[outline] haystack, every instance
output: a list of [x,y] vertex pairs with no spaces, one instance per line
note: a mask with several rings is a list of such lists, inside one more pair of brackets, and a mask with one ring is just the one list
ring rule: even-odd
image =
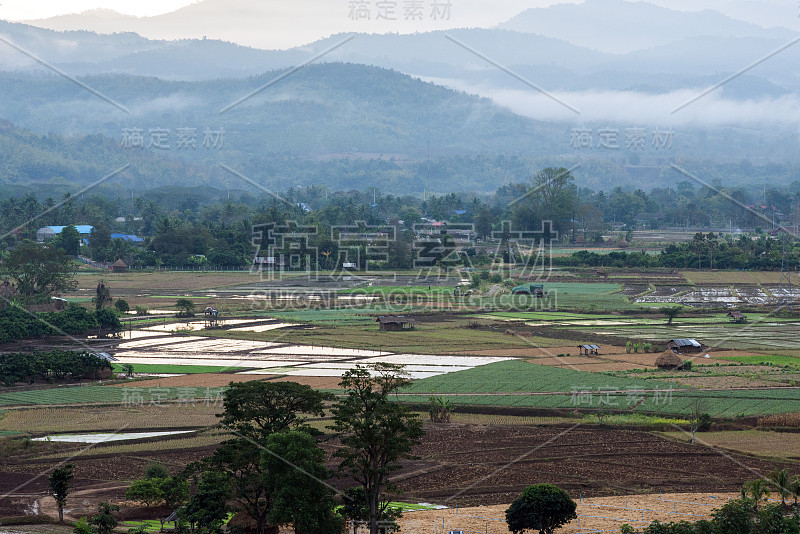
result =
[[680,356],[676,354],[671,350],[667,350],[661,355],[657,358],[655,364],[658,368],[666,370],[672,370],[681,369],[683,365],[683,361]]

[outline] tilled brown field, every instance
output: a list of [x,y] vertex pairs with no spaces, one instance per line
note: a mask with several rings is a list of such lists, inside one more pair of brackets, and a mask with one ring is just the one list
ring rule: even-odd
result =
[[535,483],[553,483],[576,495],[599,496],[665,491],[682,492],[737,491],[743,482],[775,467],[775,463],[726,452],[722,453],[708,447],[675,442],[646,432],[573,427],[495,426],[450,426],[432,427],[415,453],[421,458],[397,477],[400,485],[407,493],[406,498],[412,501],[467,505],[486,505],[512,502],[526,486]]
[[[659,492],[696,493],[737,491],[741,484],[782,464],[697,445],[673,441],[653,433],[562,425],[561,426],[452,424],[426,425],[427,433],[414,452],[417,457],[392,476],[404,494],[400,497],[405,501],[467,506],[504,504],[513,501],[526,486],[535,483],[554,483],[574,496],[595,497]],[[70,461],[76,465],[75,491],[105,483],[130,480],[139,477],[149,462],[160,461],[175,471],[212,453],[213,446],[130,454],[95,454],[89,449],[75,455]],[[0,460],[0,496],[11,491],[15,496],[0,503],[0,515],[20,515],[31,502],[26,496],[46,493],[46,475],[59,461],[8,457]],[[337,444],[333,441],[322,441],[322,447],[330,453]],[[333,480],[334,485],[343,489],[353,481]],[[332,458],[329,463],[332,472],[336,465]],[[109,498],[120,498],[116,490]],[[100,490],[97,499],[105,497]]]

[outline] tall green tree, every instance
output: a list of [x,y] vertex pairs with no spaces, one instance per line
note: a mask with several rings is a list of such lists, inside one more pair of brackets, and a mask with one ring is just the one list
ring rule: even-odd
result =
[[339,534],[343,527],[341,519],[335,512],[335,492],[325,481],[328,477],[328,472],[325,466],[325,453],[320,449],[312,436],[303,431],[285,431],[270,435],[261,454],[262,470],[264,474],[264,482],[270,493],[272,505],[269,515],[269,522],[274,525],[292,525],[296,533]]
[[76,227],[72,225],[64,227],[54,242],[58,247],[65,251],[65,253],[71,256],[77,256],[80,252],[80,246],[81,236]]
[[298,428],[304,425],[308,415],[324,416],[324,401],[332,397],[308,386],[292,382],[268,382],[252,381],[248,382],[231,383],[223,394],[224,412],[218,416],[224,426],[237,435],[257,440],[267,437],[273,433],[292,428]]
[[682,306],[668,306],[666,307],[661,307],[659,310],[660,312],[668,317],[668,324],[672,324],[673,320],[679,315],[682,310]]
[[94,526],[96,534],[112,534],[118,523],[117,519],[112,513],[119,510],[119,506],[105,502],[101,502],[99,506],[98,513],[91,518],[90,524]]
[[181,298],[176,301],[175,307],[179,310],[178,315],[180,317],[190,317],[194,316],[195,304],[189,299],[185,298]]
[[17,291],[20,296],[28,299],[36,297],[42,298],[57,293],[74,289],[77,285],[74,276],[77,269],[71,258],[62,250],[50,245],[40,245],[30,241],[24,241],[4,258],[0,271],[3,276],[10,277],[16,280]]
[[67,497],[70,491],[72,482],[74,477],[74,464],[66,464],[53,470],[48,480],[50,489],[58,508],[59,518],[59,522],[63,522],[63,511]]
[[224,442],[206,462],[214,471],[224,473],[228,478],[234,508],[244,511],[255,522],[257,534],[262,534],[266,528],[275,503],[274,487],[270,485],[261,454],[271,435],[291,429],[307,429],[305,415],[323,415],[323,403],[328,396],[309,387],[294,383],[251,382],[231,384],[224,394],[224,409],[222,414],[217,414],[224,426],[235,436]]
[[214,471],[204,471],[201,477],[195,494],[191,496],[187,504],[179,510],[179,517],[199,527],[200,532],[217,533],[222,531],[222,527],[227,516],[231,510],[227,504],[230,497],[231,490],[228,475],[222,472]]
[[392,489],[388,479],[390,473],[400,468],[400,460],[413,458],[412,453],[413,446],[419,443],[424,433],[421,423],[416,414],[390,398],[391,394],[410,382],[401,366],[379,363],[368,366],[357,366],[344,374],[340,384],[345,391],[345,396],[333,406],[334,425],[330,427],[338,433],[342,447],[333,454],[340,459],[339,469],[349,475],[364,488],[369,508],[370,534],[378,534],[378,523],[389,502],[380,498],[384,491]]

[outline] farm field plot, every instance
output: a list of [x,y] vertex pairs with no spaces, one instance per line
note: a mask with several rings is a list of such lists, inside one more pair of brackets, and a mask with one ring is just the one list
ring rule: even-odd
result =
[[709,284],[718,284],[722,281],[727,284],[739,284],[756,286],[762,284],[778,284],[780,280],[780,272],[772,271],[681,271],[680,274],[684,276],[689,282],[696,285]]
[[143,432],[125,432],[103,433],[73,434],[55,434],[33,439],[36,441],[100,444],[110,442],[157,438],[180,435],[195,432],[191,430],[171,430],[169,431]]
[[756,378],[749,376],[705,376],[681,377],[672,379],[681,384],[696,388],[704,389],[709,388],[764,388],[787,385],[779,380],[768,380],[766,377],[762,378]]
[[[133,364],[135,373],[145,370],[180,373],[182,364],[196,369],[213,371],[214,365],[224,369],[237,368],[252,369],[246,375],[281,375],[319,377],[337,377],[359,364],[369,364],[381,362],[406,365],[410,378],[425,378],[445,373],[450,373],[501,361],[506,358],[404,354],[395,354],[386,351],[284,343],[207,337],[174,335],[169,338],[158,338],[150,345],[147,339],[121,342],[115,354],[115,365]],[[195,378],[186,383],[209,385],[219,384],[220,379],[205,381]]]
[[212,372],[207,372],[164,377],[155,377],[151,379],[139,380],[132,382],[120,384],[111,387],[155,388],[207,387],[218,388],[226,387],[232,382],[240,382],[263,379],[263,376],[256,376],[239,372],[235,373],[219,373],[214,371],[220,368],[210,368]]
[[215,424],[218,420],[214,415],[220,411],[218,407],[193,404],[159,406],[146,404],[135,406],[75,407],[47,407],[12,410],[6,411],[0,419],[0,429],[11,430],[33,434],[59,432],[117,430],[123,420],[127,425],[126,430],[163,428],[198,428]]
[[[221,373],[238,369],[234,367],[205,366],[195,365],[174,365],[170,364],[164,365],[138,363],[135,367],[135,376],[145,374],[163,375],[164,374],[190,374]],[[123,364],[119,362],[112,363],[112,369],[119,374],[124,372]]]
[[779,366],[800,366],[800,357],[785,356],[777,355],[721,355],[717,358],[724,360],[742,363],[755,364],[755,365],[764,364]]
[[[0,393],[0,406],[27,405],[77,404],[88,403],[104,403],[121,404],[130,394],[123,388],[100,386],[70,386],[56,388],[21,391],[12,391]],[[151,391],[150,403],[155,400],[159,402],[180,399],[191,399],[204,400],[219,394],[219,389],[195,387],[197,388],[182,388],[168,389],[157,392],[157,399],[153,399]],[[145,394],[143,402],[148,402],[148,398]]]
[[582,309],[584,310],[593,309],[615,311],[619,310],[640,309],[641,305],[629,301],[621,292],[623,288],[622,284],[610,283],[544,282],[545,289],[550,295],[544,299],[538,299],[516,295],[505,294],[495,299],[480,299],[478,304],[485,309],[499,309],[509,310],[542,306],[553,309],[562,308]]
[[236,368],[255,368],[306,363],[302,361],[290,361],[279,359],[262,359],[245,355],[211,355],[207,358],[189,356],[183,357],[179,354],[134,352],[116,355],[117,363],[134,365],[135,371],[139,364],[167,366],[182,366],[180,365],[207,367],[217,367],[217,372],[227,369]]
[[800,389],[792,388],[751,389],[729,391],[723,386],[716,390],[691,389],[678,383],[643,377],[621,377],[595,373],[587,373],[566,368],[541,366],[518,360],[513,360],[475,369],[429,378],[412,383],[401,396],[405,402],[426,403],[429,395],[447,395],[449,400],[455,405],[498,406],[539,408],[631,410],[637,412],[671,415],[682,415],[690,412],[694,403],[699,400],[710,415],[717,417],[731,417],[795,412],[800,398]]
[[[621,336],[626,336],[633,339],[642,339],[665,340],[690,337],[712,347],[772,352],[777,349],[800,350],[800,337],[796,334],[800,328],[800,323],[793,321],[785,322],[755,322],[744,325],[712,324],[657,325],[643,326],[621,326],[613,327],[613,334]],[[595,330],[588,328],[572,327],[570,328],[591,335]]]
[[[712,446],[745,453],[768,457],[796,460],[800,459],[800,434],[787,432],[777,432],[761,430],[747,430],[739,431],[708,432],[697,434],[697,438],[701,444]],[[666,432],[662,435],[680,441],[687,441],[687,435],[682,432]]]
[[[643,382],[625,378],[596,374],[535,364],[518,360],[509,360],[451,375],[445,375],[412,383],[405,391],[409,393],[519,393],[542,392],[570,392],[574,389],[583,390],[596,390],[600,388],[608,390],[624,390],[628,388],[643,388]],[[660,387],[664,389],[675,388],[676,384],[665,382],[661,383],[651,382],[649,389]]]
[[[120,292],[174,290],[183,294],[187,291],[230,286],[254,281],[254,275],[248,272],[213,273],[160,271],[156,273],[150,272],[135,272],[130,271],[122,273],[107,272],[102,274],[106,281],[116,292]],[[77,277],[78,283],[78,290],[83,289],[93,290],[97,284],[97,273],[93,272],[79,273]]]
[[[574,520],[558,530],[558,534],[584,534],[596,532],[619,532],[622,524],[627,523],[640,529],[656,519],[663,523],[709,519],[713,509],[721,506],[730,498],[738,498],[737,493],[661,493],[646,495],[639,494],[589,498],[570,495],[579,503],[576,512],[581,520]],[[505,521],[505,512],[509,504],[429,511],[422,511],[406,514],[399,522],[402,534],[433,531],[444,526],[443,531],[460,530],[490,534],[506,534],[508,530]]]
[[[459,320],[447,320],[431,322],[419,322],[414,330],[402,332],[378,331],[373,319],[364,325],[338,324],[325,327],[319,326],[312,330],[304,329],[285,329],[278,332],[268,332],[257,334],[263,339],[308,346],[323,346],[397,353],[442,354],[454,354],[464,351],[496,350],[501,348],[542,347],[564,346],[570,342],[565,340],[538,336],[524,338],[506,335],[502,329],[469,329],[469,318],[464,318]],[[238,335],[252,335],[252,333],[243,332]]]
[[167,350],[165,345],[176,344],[181,344],[203,340],[203,337],[195,336],[165,336],[167,337],[137,339],[132,341],[125,341],[117,346],[118,349],[135,349],[141,347],[148,347],[159,346],[163,350]]
[[[114,454],[134,454],[155,451],[167,451],[214,446],[228,438],[228,434],[215,431],[193,432],[189,437],[175,436],[164,436],[160,438],[153,438],[149,441],[122,444],[115,442],[109,444],[103,443],[92,448],[86,457]],[[65,450],[67,451],[44,454],[35,458],[41,460],[51,460],[73,456],[75,451]]]
[[752,479],[754,472],[766,473],[776,467],[776,462],[729,453],[724,455],[710,447],[682,443],[647,432],[615,429],[611,430],[585,427],[579,424],[547,426],[487,426],[486,425],[431,425],[421,445],[413,451],[420,459],[395,475],[400,487],[407,492],[404,501],[437,503],[447,499],[449,505],[487,505],[512,502],[526,486],[536,483],[553,483],[577,497],[580,491],[585,498],[638,493],[673,492],[738,491],[743,481]]

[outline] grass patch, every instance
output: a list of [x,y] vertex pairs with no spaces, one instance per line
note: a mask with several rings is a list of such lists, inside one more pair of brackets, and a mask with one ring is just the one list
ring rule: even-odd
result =
[[790,357],[792,356],[768,355],[754,355],[750,356],[714,356],[718,359],[754,365],[790,366],[800,366],[800,358]]
[[[535,364],[519,360],[509,360],[454,373],[446,374],[415,381],[405,390],[410,393],[469,393],[570,392],[574,389],[581,391],[644,389],[643,381],[628,378]],[[666,382],[648,382],[647,389],[666,389],[683,387],[674,383]]]
[[[233,367],[211,366],[189,365],[151,364],[134,364],[134,373],[171,374],[192,374],[215,373],[219,373],[227,371],[239,371],[243,368]],[[112,363],[112,370],[117,373],[122,373],[124,364]]]
[[350,295],[383,295],[400,294],[407,295],[411,294],[428,295],[452,295],[454,290],[453,286],[372,286],[368,287],[363,287],[344,289],[338,291],[339,294]]
[[[216,425],[218,421],[215,414],[220,412],[220,406],[207,406],[202,403],[192,404],[173,404],[159,406],[147,404],[141,406],[65,407],[57,407],[43,406],[9,411],[0,421],[0,433],[16,431],[33,434],[42,433],[59,433],[113,431],[118,430],[122,420],[127,424],[125,431],[162,429],[166,430],[196,428]],[[142,399],[149,403],[149,396],[144,395]]]
[[213,402],[224,388],[185,387],[179,388],[148,388],[93,386],[70,386],[34,390],[0,393],[0,406],[19,405],[40,405],[97,403],[147,405],[175,399],[195,399],[198,403]]

